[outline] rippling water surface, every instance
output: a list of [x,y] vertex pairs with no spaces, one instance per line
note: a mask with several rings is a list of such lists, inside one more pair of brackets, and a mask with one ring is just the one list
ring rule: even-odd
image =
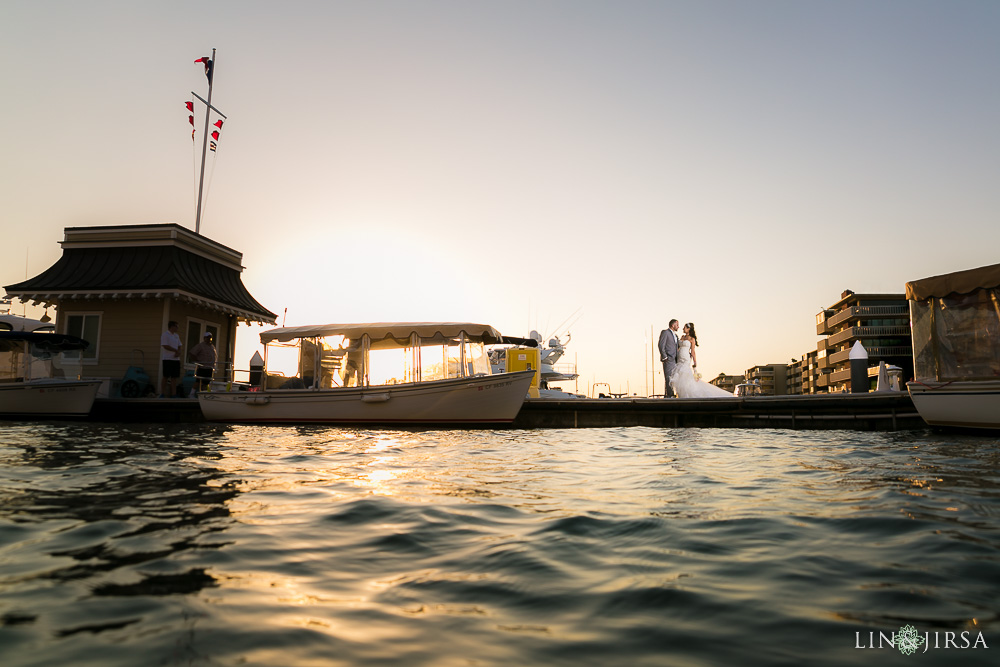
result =
[[[149,426],[0,423],[0,665],[685,665],[1000,664],[1000,442],[996,438],[910,433],[805,432],[635,428],[519,431],[385,431],[313,427]],[[878,639],[913,626],[927,642],[910,656]]]

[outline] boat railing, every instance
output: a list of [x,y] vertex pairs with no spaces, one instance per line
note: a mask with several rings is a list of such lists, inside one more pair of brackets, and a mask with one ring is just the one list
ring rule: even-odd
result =
[[576,364],[572,363],[564,363],[562,364],[556,364],[552,366],[552,370],[556,373],[568,375],[573,374],[577,374],[577,368]]

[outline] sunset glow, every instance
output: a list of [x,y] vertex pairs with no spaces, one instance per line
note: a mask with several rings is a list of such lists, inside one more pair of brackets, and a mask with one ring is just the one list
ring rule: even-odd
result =
[[[578,363],[580,392],[601,381],[618,391],[644,394],[663,387],[652,345],[671,317],[697,323],[699,368],[706,377],[782,362],[816,348],[814,315],[844,291],[899,293],[908,280],[995,263],[1000,205],[1000,89],[992,83],[1000,56],[1000,4],[974,1],[795,2],[448,2],[228,2],[130,6],[99,0],[92,2],[5,3],[0,7],[2,80],[14,100],[0,110],[6,137],[0,172],[4,205],[4,286],[38,274],[58,260],[64,227],[174,222],[193,228],[202,129],[193,141],[185,102],[206,93],[205,71],[193,61],[218,48],[213,102],[228,118],[207,164],[202,234],[243,253],[243,281],[250,293],[289,326],[335,321],[466,320],[490,323],[509,336],[573,334],[565,361]],[[242,328],[237,341],[238,369],[260,348],[260,326]],[[37,318],[42,310],[15,306]]]

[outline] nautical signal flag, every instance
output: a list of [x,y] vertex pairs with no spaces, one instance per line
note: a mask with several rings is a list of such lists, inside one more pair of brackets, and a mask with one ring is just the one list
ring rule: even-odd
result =
[[214,152],[216,151],[217,147],[217,145],[215,141],[211,141],[210,144],[210,150]]
[[220,136],[219,132],[214,130],[211,134],[212,138],[216,141],[218,141]]
[[196,63],[203,63],[205,68],[205,72],[211,87],[212,81],[213,63],[210,57],[203,57],[193,61]]
[[193,115],[189,115],[189,122],[193,127],[194,125],[194,119]]
[[186,107],[189,112],[193,112],[194,110],[193,103],[192,101],[189,101],[185,102]]
[[223,121],[220,119],[221,120],[217,120],[213,125],[221,130],[223,125]]

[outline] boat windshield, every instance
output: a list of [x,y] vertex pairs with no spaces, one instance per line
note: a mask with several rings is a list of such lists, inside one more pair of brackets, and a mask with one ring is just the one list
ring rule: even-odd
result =
[[68,359],[64,353],[68,350],[79,349],[87,346],[86,342],[72,337],[46,333],[36,333],[20,335],[16,332],[4,333],[0,337],[0,382],[8,382],[47,378],[74,378],[82,375],[82,366],[78,359]]
[[391,385],[490,374],[490,364],[482,342],[471,342],[462,336],[455,338],[436,336],[425,340],[413,333],[409,338],[388,337],[373,341],[366,335],[354,339],[339,335],[309,337],[286,341],[272,341],[265,346],[269,388],[323,388]]
[[996,379],[1000,374],[1000,288],[977,290],[969,294],[958,294],[910,301],[915,379],[944,381],[963,379]]

